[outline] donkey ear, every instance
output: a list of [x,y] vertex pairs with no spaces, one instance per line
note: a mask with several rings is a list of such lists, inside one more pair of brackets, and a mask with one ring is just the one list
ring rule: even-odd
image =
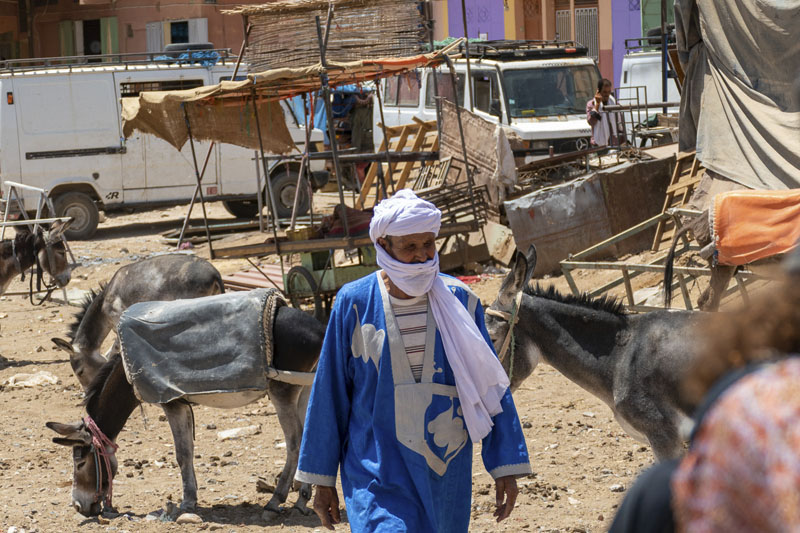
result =
[[75,354],[74,347],[69,342],[64,339],[60,338],[51,338],[51,340],[57,348],[71,355]]
[[516,295],[523,287],[526,280],[526,275],[528,267],[525,255],[517,251],[510,271],[502,283],[497,299],[501,307],[505,308],[511,305]]
[[537,261],[537,254],[535,246],[531,244],[526,254],[527,267],[524,284],[527,285],[530,281],[534,273]]
[[[75,423],[66,424],[55,422],[47,422],[45,426],[66,438],[64,439],[57,438],[53,441],[59,444],[63,444],[68,441],[71,443],[74,442],[80,445],[86,445],[91,444],[92,438],[90,434],[86,429],[82,421],[74,422]],[[67,445],[74,445],[72,444],[64,444]],[[56,442],[58,441],[65,441],[63,442]]]
[[69,226],[72,222],[74,218],[71,218],[65,222],[58,220],[52,223],[47,233],[48,238],[52,241],[61,239],[64,233]]

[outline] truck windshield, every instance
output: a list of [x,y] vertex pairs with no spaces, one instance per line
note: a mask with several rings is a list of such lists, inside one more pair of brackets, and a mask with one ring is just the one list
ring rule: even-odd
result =
[[537,117],[570,114],[584,113],[586,104],[593,97],[595,84],[600,79],[596,68],[589,65],[526,69],[507,69],[503,71],[505,90],[510,117]]

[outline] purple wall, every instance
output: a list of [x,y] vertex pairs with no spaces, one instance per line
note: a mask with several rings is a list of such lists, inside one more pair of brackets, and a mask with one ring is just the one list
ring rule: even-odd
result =
[[[488,33],[488,40],[501,40],[505,38],[503,2],[496,0],[491,1],[483,0],[465,0],[467,15],[468,38],[478,38],[480,33]],[[462,16],[461,0],[449,0],[448,5],[448,29],[450,37],[460,37],[464,36]]]
[[612,46],[613,58],[614,76],[612,80],[615,87],[619,87],[621,81],[622,61],[625,54],[625,38],[637,38],[642,36],[641,29],[641,18],[640,1],[611,1],[612,9],[612,28],[613,42]]

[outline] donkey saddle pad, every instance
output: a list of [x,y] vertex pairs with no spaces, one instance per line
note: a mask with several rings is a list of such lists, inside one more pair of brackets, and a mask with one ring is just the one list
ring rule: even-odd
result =
[[118,326],[118,334],[126,376],[140,400],[151,403],[164,403],[178,399],[190,400],[198,396],[215,394],[229,397],[246,396],[254,400],[253,391],[266,393],[267,369],[272,365],[273,323],[278,307],[287,304],[276,289],[257,289],[246,292],[237,292],[193,299],[147,302],[134,304],[124,312]]

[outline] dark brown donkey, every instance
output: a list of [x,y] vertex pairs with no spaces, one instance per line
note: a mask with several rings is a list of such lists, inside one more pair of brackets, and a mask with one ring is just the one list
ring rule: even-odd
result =
[[[62,436],[54,439],[55,443],[73,447],[74,470],[73,479],[72,504],[78,512],[86,516],[98,515],[102,510],[102,506],[110,500],[110,489],[117,467],[115,440],[139,402],[132,386],[127,380],[121,355],[115,350],[108,361],[99,371],[86,392],[85,406],[88,416],[81,421],[70,424],[48,422],[47,426]],[[299,372],[309,372],[315,369],[326,327],[303,311],[286,306],[279,306],[273,326],[273,366],[278,369]],[[277,511],[280,503],[285,501],[292,483],[298,460],[304,410],[298,407],[300,395],[308,387],[269,379],[266,385],[266,392],[274,406],[286,439],[287,460],[267,509]],[[183,498],[180,508],[185,511],[195,509],[197,502],[197,481],[193,466],[194,448],[194,419],[191,406],[186,400],[181,399],[159,404],[164,410],[173,435],[176,460],[180,467],[183,486]],[[308,514],[306,503],[311,495],[310,485],[303,485],[295,507]],[[196,395],[193,402],[215,407],[215,394]],[[257,398],[251,395],[242,405]]]
[[34,234],[24,226],[17,227],[17,233],[13,239],[0,241],[0,294],[4,293],[14,277],[22,274],[29,268],[39,265],[39,275],[43,272],[47,273],[55,282],[58,287],[65,287],[71,279],[71,267],[68,260],[66,246],[63,240],[63,234],[69,225],[69,221],[64,223],[57,221],[51,225],[50,229],[46,231],[39,227]]

